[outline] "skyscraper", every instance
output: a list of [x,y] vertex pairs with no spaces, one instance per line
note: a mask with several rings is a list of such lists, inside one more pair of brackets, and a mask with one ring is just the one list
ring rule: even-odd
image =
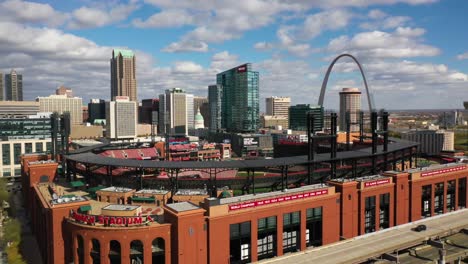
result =
[[72,89],[66,87],[62,85],[56,89],[56,95],[65,95],[69,98],[72,98],[73,97],[73,93]]
[[88,122],[92,124],[93,124],[96,119],[101,120],[106,119],[106,107],[105,100],[101,99],[91,99],[89,103],[88,104]]
[[137,133],[137,102],[129,101],[128,97],[121,96],[114,99],[116,101],[106,102],[106,132],[108,138],[116,139],[135,138]]
[[307,131],[307,113],[312,113],[314,120],[314,131],[322,131],[324,124],[323,111],[323,107],[319,106],[311,106],[308,104],[298,104],[289,108],[289,128],[293,130]]
[[[349,113],[350,123],[358,123],[359,113],[361,110],[361,93],[358,88],[343,88],[340,94],[340,104],[339,129],[342,131],[346,131],[346,117],[348,111]],[[350,127],[350,132],[359,131],[359,124],[352,124]]]
[[218,84],[219,85],[212,85],[208,86],[208,92],[209,114],[210,112],[209,121],[209,127],[210,131],[215,132],[221,129],[222,128],[221,123],[222,115],[221,117],[222,105],[222,86]]
[[137,101],[136,71],[135,54],[130,50],[114,49],[112,54],[111,63],[111,100],[114,100],[116,96],[128,96],[131,101]]
[[22,76],[21,74],[17,74],[15,70],[13,68],[10,73],[5,75],[6,96],[6,100],[11,101],[23,101],[23,83]]
[[69,98],[65,95],[51,95],[48,97],[39,97],[35,100],[39,102],[39,108],[40,112],[57,112],[62,115],[65,112],[70,112],[70,117],[71,123],[74,125],[82,124],[83,119],[82,98],[75,97],[73,98]]
[[274,116],[278,116],[288,118],[288,113],[291,101],[291,97],[283,97],[274,96],[266,98],[266,115]]
[[4,86],[3,77],[3,73],[0,72],[0,101],[4,101]]
[[229,132],[256,132],[258,129],[260,124],[259,117],[259,73],[252,70],[251,64],[247,63],[218,74],[217,75],[217,84],[222,86],[223,91],[222,106],[222,127],[226,129]]
[[159,129],[160,133],[165,134],[165,133],[172,134],[183,134],[187,135],[190,121],[191,119],[191,128],[193,128],[193,122],[194,118],[193,109],[193,94],[186,94],[184,90],[180,88],[167,89],[164,94],[159,95]]

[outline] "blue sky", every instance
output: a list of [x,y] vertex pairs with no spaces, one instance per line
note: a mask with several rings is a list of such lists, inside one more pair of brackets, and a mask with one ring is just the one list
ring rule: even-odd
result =
[[[215,82],[216,73],[247,62],[253,63],[254,69],[260,72],[260,97],[263,112],[264,98],[272,95],[291,96],[293,104],[305,103],[316,104],[325,71],[333,58],[342,53],[354,54],[363,65],[377,107],[388,109],[462,108],[462,102],[468,99],[468,36],[466,32],[468,1],[445,0],[287,0],[283,1],[265,0],[203,0],[166,0],[94,1],[88,0],[48,1],[35,1],[7,0],[0,3],[0,71],[7,72],[12,68],[24,74],[24,97],[29,100],[51,94],[58,85],[66,85],[86,102],[91,98],[108,99],[110,94],[109,61],[113,47],[128,48],[135,51],[137,58],[137,82],[139,99],[155,97],[167,88],[180,87],[195,95],[206,96],[207,86]],[[342,59],[336,65],[327,87],[326,108],[337,108],[338,92],[343,87],[363,87],[355,65],[350,60]]]

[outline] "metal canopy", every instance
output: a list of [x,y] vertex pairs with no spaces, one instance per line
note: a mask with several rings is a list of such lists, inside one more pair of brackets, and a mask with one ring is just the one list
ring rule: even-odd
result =
[[[240,168],[238,169],[253,168],[272,167],[289,165],[304,164],[309,163],[307,155],[299,156],[270,159],[242,160],[218,161],[166,161],[140,160],[120,159],[102,156],[91,152],[84,152],[79,149],[74,154],[66,155],[65,159],[81,163],[96,164],[107,166],[121,167],[144,168],[184,169],[223,168]],[[372,155],[372,150],[370,147],[354,151],[337,152],[337,156],[334,160],[352,159],[359,158],[368,157]],[[419,143],[393,138],[392,139],[393,144],[389,144],[388,153],[405,149],[417,146]],[[315,155],[314,162],[322,162],[331,160],[328,153]],[[378,146],[376,155],[384,154],[383,150],[383,146]],[[87,151],[91,151],[91,148],[86,148]],[[102,147],[102,145],[94,147]]]

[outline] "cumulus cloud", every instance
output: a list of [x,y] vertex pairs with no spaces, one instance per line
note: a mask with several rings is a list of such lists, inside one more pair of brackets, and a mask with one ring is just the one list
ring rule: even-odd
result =
[[186,10],[170,9],[172,10],[164,10],[149,17],[148,19],[144,20],[138,18],[133,20],[132,23],[134,26],[142,28],[169,28],[180,27],[186,25],[194,24],[198,20],[204,18],[201,16],[206,15],[200,13],[196,15],[192,14]]
[[333,10],[321,12],[307,17],[304,22],[302,33],[305,37],[310,38],[314,38],[322,32],[328,30],[336,30],[347,26],[349,22],[353,15],[351,12],[344,10],[337,9],[339,10]]
[[208,50],[208,46],[205,42],[201,41],[190,40],[186,40],[184,41],[178,42],[174,42],[170,44],[166,47],[162,49],[162,51],[171,53],[178,52],[207,52]]
[[131,1],[127,4],[121,4],[109,6],[99,7],[82,7],[77,9],[72,12],[72,19],[67,26],[72,29],[78,29],[100,27],[125,20],[134,11],[139,8],[135,1]]
[[273,48],[273,44],[272,43],[264,42],[258,42],[254,44],[254,48],[257,50],[262,51],[267,51],[272,49]]
[[401,58],[427,56],[435,56],[441,53],[438,48],[428,45],[422,43],[417,37],[421,36],[425,33],[424,29],[416,28],[397,28],[395,31],[390,33],[381,31],[363,32],[357,34],[351,38],[347,36],[341,36],[330,41],[327,50],[338,53],[350,53],[361,57],[380,58]]
[[67,14],[56,11],[53,7],[48,4],[37,3],[18,0],[8,0],[0,3],[0,21],[5,21],[21,23],[35,23],[42,24],[50,26],[58,26],[64,23],[68,17]]
[[468,59],[468,52],[467,52],[457,55],[457,59],[460,60],[464,60]]
[[232,54],[227,51],[225,51],[214,54],[211,59],[211,64],[210,66],[213,71],[217,72],[221,72],[230,68],[232,68],[241,64],[238,60],[238,56],[234,54]]

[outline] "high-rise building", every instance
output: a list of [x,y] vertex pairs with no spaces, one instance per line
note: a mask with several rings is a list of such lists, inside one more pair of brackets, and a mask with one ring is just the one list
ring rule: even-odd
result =
[[134,101],[130,101],[128,97],[123,96],[115,97],[115,101],[106,102],[106,134],[108,138],[115,139],[129,139],[137,137],[137,103]]
[[137,95],[136,72],[136,59],[134,53],[130,50],[114,49],[112,54],[111,63],[111,100],[114,100],[116,96],[128,96],[130,99],[130,101],[137,101]]
[[221,116],[222,110],[222,86],[218,84],[216,85],[212,85],[208,86],[208,91],[209,113],[209,123],[208,128],[209,126],[210,131],[214,132],[219,130],[223,127],[221,125],[222,114]]
[[40,113],[39,107],[39,103],[34,101],[0,101],[0,118],[25,118],[32,115],[36,115],[39,111]]
[[340,94],[340,104],[339,127],[340,131],[346,131],[346,117],[348,112],[350,118],[349,122],[351,123],[350,128],[350,132],[359,131],[359,124],[357,124],[359,119],[359,113],[361,110],[361,92],[356,88],[343,88]]
[[260,124],[259,115],[259,73],[252,70],[251,64],[247,63],[218,74],[217,75],[217,84],[222,86],[223,91],[222,104],[222,127],[226,129],[229,132],[256,132],[258,129]]
[[58,87],[56,90],[56,95],[66,95],[68,98],[72,98],[73,97],[73,93],[72,89],[66,87],[62,85],[63,86]]
[[158,124],[160,133],[165,134],[188,134],[189,122],[190,118],[192,123],[191,128],[193,128],[193,122],[194,118],[193,109],[193,95],[189,94],[186,94],[184,90],[180,88],[167,89],[164,94],[159,95],[159,124]]
[[39,102],[39,108],[40,112],[56,112],[62,114],[69,111],[70,115],[71,124],[76,125],[82,124],[83,119],[82,98],[75,97],[69,98],[65,95],[51,95],[48,97],[39,97],[35,100]]
[[320,131],[323,129],[324,121],[324,114],[323,107],[319,106],[311,106],[308,104],[298,104],[289,108],[289,128],[293,130],[307,131],[307,113],[311,112],[314,117],[314,131]]
[[23,101],[23,81],[22,76],[21,74],[17,74],[15,70],[13,68],[10,73],[5,75],[6,96],[6,100],[11,101]]
[[147,124],[152,124],[153,120],[153,113],[156,114],[156,121],[157,119],[157,114],[159,110],[159,99],[155,98],[151,99],[143,99],[142,102],[141,106],[139,108],[138,122],[140,123]]
[[275,116],[280,116],[288,118],[288,114],[291,101],[291,97],[281,97],[274,96],[266,98],[266,115]]
[[401,133],[401,138],[405,140],[417,142],[419,143],[418,150],[421,153],[427,155],[437,155],[441,152],[444,147],[444,133],[440,133],[439,131],[431,130],[412,130],[405,132]]
[[210,115],[208,99],[207,97],[203,97],[195,96],[194,99],[194,113],[195,113],[199,110],[204,120],[204,127],[208,127],[209,125],[209,117],[210,119],[209,113]]
[[186,94],[186,101],[187,107],[186,105],[187,117],[187,121],[188,129],[193,129],[194,127],[194,115],[195,117],[194,108],[194,95],[192,94]]
[[89,103],[88,104],[88,122],[92,124],[94,124],[94,123],[96,119],[101,120],[106,119],[106,107],[105,100],[101,99],[91,99]]
[[3,73],[0,72],[0,101],[4,101],[4,88]]

